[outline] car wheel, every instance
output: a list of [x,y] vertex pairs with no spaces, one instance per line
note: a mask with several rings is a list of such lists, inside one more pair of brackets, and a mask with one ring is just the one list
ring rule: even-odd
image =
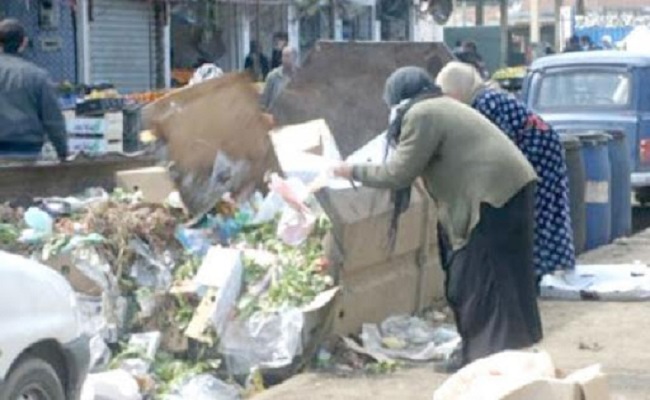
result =
[[25,358],[19,362],[11,371],[8,378],[5,382],[4,390],[0,398],[4,400],[65,400],[63,386],[56,372],[52,366],[43,360],[36,358]]

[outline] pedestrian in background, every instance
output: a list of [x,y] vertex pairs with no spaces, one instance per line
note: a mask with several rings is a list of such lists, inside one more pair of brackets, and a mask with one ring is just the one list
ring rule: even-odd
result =
[[569,38],[564,50],[565,53],[570,52],[577,52],[582,51],[582,50],[579,37],[575,35],[574,35]]
[[452,372],[477,359],[508,349],[526,348],[542,339],[542,327],[536,299],[532,257],[533,235],[533,200],[536,176],[532,167],[518,149],[492,124],[474,110],[442,94],[426,71],[415,66],[396,70],[387,80],[384,96],[393,117],[387,133],[388,143],[394,150],[384,164],[341,164],[333,170],[336,176],[360,182],[369,187],[392,189],[394,205],[389,241],[394,244],[399,215],[409,207],[411,186],[417,178],[421,178],[431,198],[435,200],[438,208],[441,263],[446,274],[446,296],[455,318],[462,345],[447,362],[439,364],[436,369],[441,372]]
[[16,20],[6,19],[0,22],[0,157],[17,158],[35,160],[39,158],[46,138],[52,143],[60,160],[65,162],[68,152],[67,136],[64,117],[59,107],[57,95],[47,72],[20,57],[29,43],[24,27]]
[[268,111],[270,110],[273,103],[289,83],[295,74],[297,59],[297,53],[292,47],[285,47],[282,52],[282,65],[271,72],[268,76],[265,82],[265,86],[260,100],[263,110]]
[[535,199],[535,223],[534,264],[538,280],[545,274],[574,269],[575,263],[575,254],[569,204],[567,169],[562,145],[558,134],[537,115],[530,110],[521,102],[507,93],[490,88],[471,67],[457,62],[451,62],[444,67],[436,79],[444,93],[472,107],[486,117],[506,134],[524,154],[535,169],[539,178]]
[[454,53],[455,58],[460,61],[474,66],[481,76],[485,79],[489,79],[489,72],[482,57],[478,52],[478,48],[475,42],[471,41],[465,41],[462,45],[461,50]]
[[282,52],[284,48],[288,45],[288,35],[282,32],[274,34],[274,48],[272,52],[271,66],[271,70],[274,70],[282,65]]
[[256,41],[250,41],[250,51],[245,60],[245,64],[244,66],[245,70],[249,72],[255,81],[263,80],[266,79],[270,69],[269,66],[269,62],[268,58],[264,55],[262,50],[259,45]]

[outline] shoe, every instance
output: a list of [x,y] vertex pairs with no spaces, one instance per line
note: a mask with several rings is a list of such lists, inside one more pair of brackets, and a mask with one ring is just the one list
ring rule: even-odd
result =
[[464,367],[466,364],[462,355],[462,352],[459,348],[452,353],[448,359],[434,364],[434,372],[442,374],[453,374]]

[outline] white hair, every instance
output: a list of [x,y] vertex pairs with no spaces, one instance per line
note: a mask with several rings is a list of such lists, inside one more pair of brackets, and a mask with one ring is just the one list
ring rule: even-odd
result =
[[452,61],[444,66],[436,78],[436,82],[445,94],[455,98],[460,101],[466,104],[471,104],[479,91],[486,87],[486,84],[476,69],[471,65],[462,62]]

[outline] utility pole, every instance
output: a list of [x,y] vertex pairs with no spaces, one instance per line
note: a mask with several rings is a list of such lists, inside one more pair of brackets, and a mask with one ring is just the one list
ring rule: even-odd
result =
[[509,52],[509,45],[510,39],[509,30],[508,7],[508,0],[499,0],[500,12],[500,40],[501,44],[500,49],[500,56],[501,66],[504,67],[508,66]]
[[563,0],[555,0],[554,9],[554,23],[555,41],[554,45],[555,51],[559,53],[562,49],[561,50],[562,45],[561,38],[562,34],[561,9],[563,4]]
[[475,10],[476,26],[483,26],[485,22],[484,19],[484,0],[476,0]]
[[539,0],[530,0],[530,41],[533,53],[533,57],[535,58],[539,49],[540,39],[540,24],[539,17],[540,19],[539,10]]

